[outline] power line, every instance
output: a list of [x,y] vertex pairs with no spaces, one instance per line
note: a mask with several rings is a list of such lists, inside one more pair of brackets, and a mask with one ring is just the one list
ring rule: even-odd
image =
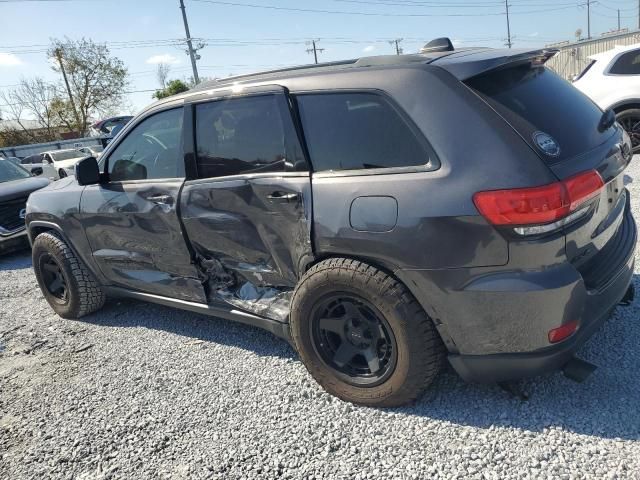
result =
[[[143,90],[139,90],[125,91],[121,93],[123,94],[144,93],[150,92],[154,92],[158,89],[144,89]],[[12,106],[27,105],[27,103],[23,102],[17,102],[19,103],[5,104],[0,104],[0,107],[7,107]],[[63,1],[61,0],[47,0],[50,1]],[[26,1],[37,1],[35,0],[23,0]],[[1,3],[4,0],[0,0]]]
[[309,13],[333,14],[383,17],[475,17],[498,16],[503,15],[503,12],[489,13],[475,13],[465,14],[461,13],[441,14],[411,13],[413,14],[390,13],[376,12],[360,12],[317,9],[313,9],[290,7],[284,7],[272,5],[263,5],[216,0],[190,0],[196,2],[207,3],[221,5],[252,8]]

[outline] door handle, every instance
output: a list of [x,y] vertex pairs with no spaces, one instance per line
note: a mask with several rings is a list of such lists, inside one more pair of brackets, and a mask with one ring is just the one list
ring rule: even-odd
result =
[[174,198],[169,195],[154,195],[156,196],[151,196],[147,197],[147,200],[154,203],[159,204],[172,205]]
[[289,193],[277,191],[268,195],[267,197],[271,202],[286,203],[292,202],[298,200],[299,196],[297,193]]

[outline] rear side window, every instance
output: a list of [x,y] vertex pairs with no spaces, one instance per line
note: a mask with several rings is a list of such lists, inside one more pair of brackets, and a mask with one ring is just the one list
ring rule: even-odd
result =
[[206,178],[255,173],[281,172],[307,169],[301,148],[291,132],[293,125],[287,111],[283,111],[284,95],[261,95],[215,101],[196,105],[196,144],[198,177]]
[[608,73],[618,75],[640,75],[640,50],[633,50],[622,55],[615,61],[614,65],[610,69]]
[[[466,84],[477,92],[522,135],[525,140],[550,164],[588,151],[603,143],[613,133],[612,129],[601,133],[598,128],[603,112],[587,97],[566,81],[545,67],[531,67],[529,63],[495,71],[467,80]],[[539,131],[551,136],[559,147],[559,154],[552,156],[544,154],[534,140]]]
[[418,166],[428,164],[429,157],[425,146],[410,126],[383,96],[371,93],[337,93],[335,94],[307,94],[298,96],[297,100],[304,132],[311,160],[315,171],[331,171]]

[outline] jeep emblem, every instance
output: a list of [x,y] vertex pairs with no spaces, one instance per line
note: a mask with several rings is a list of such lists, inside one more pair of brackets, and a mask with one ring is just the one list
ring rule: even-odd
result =
[[543,132],[538,131],[533,134],[533,138],[534,142],[539,149],[544,153],[549,156],[554,157],[558,157],[560,154],[560,148],[558,144],[553,137]]

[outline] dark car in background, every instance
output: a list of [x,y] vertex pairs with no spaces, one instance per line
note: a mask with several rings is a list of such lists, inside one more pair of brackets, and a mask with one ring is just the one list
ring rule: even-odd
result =
[[112,137],[112,130],[117,127],[121,128],[123,126],[131,120],[134,116],[118,116],[105,119],[95,123],[91,126],[91,132],[92,136],[103,136]]
[[28,197],[32,192],[47,185],[49,181],[43,178],[37,178],[20,166],[7,159],[0,159],[0,254],[19,246],[27,246],[25,225],[26,205]]
[[43,162],[43,155],[40,153],[37,154],[31,155],[23,158],[20,162],[21,166],[35,175],[42,175],[52,180],[56,178],[56,173],[54,168]]
[[506,381],[576,365],[575,351],[591,336],[620,301],[631,299],[636,229],[622,173],[631,160],[630,138],[611,116],[543,65],[554,52],[480,49],[456,51],[434,47],[422,55],[373,57],[206,82],[193,90],[153,104],[125,126],[98,161],[90,157],[78,163],[75,176],[32,194],[27,214],[35,274],[46,300],[61,317],[77,318],[101,308],[107,296],[126,296],[261,326],[290,341],[315,379],[328,391],[348,401],[375,406],[393,406],[412,401],[433,381],[446,359],[465,380],[488,382]]

